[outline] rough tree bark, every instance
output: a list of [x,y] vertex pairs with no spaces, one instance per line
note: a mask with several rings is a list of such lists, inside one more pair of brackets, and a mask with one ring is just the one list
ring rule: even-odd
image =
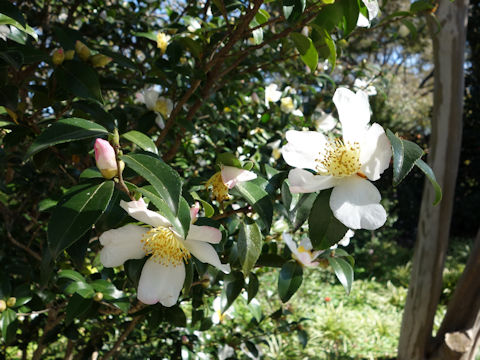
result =
[[458,0],[452,3],[448,0],[440,0],[436,15],[441,25],[439,30],[432,24],[432,36],[434,52],[435,78],[432,129],[430,144],[429,164],[435,172],[437,179],[443,190],[443,201],[437,206],[432,206],[436,195],[430,184],[426,183],[424,188],[410,283],[402,323],[398,352],[398,360],[422,360],[426,358],[429,344],[431,340],[434,317],[437,307],[442,285],[442,274],[448,241],[461,144],[464,83],[464,58],[466,34],[468,0]]
[[433,343],[431,352],[434,354],[430,357],[433,360],[449,359],[447,360],[473,360],[475,356],[475,352],[478,346],[480,331],[480,282],[478,278],[480,271],[480,229],[478,230],[473,250],[470,255],[464,271],[456,287],[453,295],[448,305],[447,311]]

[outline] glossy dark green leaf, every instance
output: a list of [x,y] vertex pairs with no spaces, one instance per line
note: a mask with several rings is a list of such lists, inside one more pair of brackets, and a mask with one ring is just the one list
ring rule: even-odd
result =
[[95,293],[93,287],[89,284],[85,282],[81,281],[74,281],[67,285],[67,286],[64,291],[67,295],[77,294],[83,297],[84,298],[89,298],[93,297],[94,293]]
[[306,0],[284,0],[282,1],[283,9],[283,13],[285,17],[288,21],[292,23],[298,20],[301,16],[306,6]]
[[0,314],[0,328],[4,342],[5,344],[9,344],[14,340],[17,326],[16,316],[16,312],[11,309],[7,309]]
[[308,194],[302,194],[300,198],[292,211],[289,212],[289,218],[292,224],[293,228],[292,232],[297,231],[304,223],[308,218],[312,207],[317,195],[316,193],[310,193]]
[[343,10],[341,6],[340,1],[336,1],[335,3],[324,6],[320,11],[314,21],[315,24],[325,29],[330,34],[336,26],[342,21],[343,15]]
[[416,144],[412,142],[399,138],[395,135],[387,128],[386,133],[391,143],[393,155],[393,185],[396,186],[400,183],[411,170],[415,164],[416,161],[421,158],[423,154],[423,150]]
[[271,199],[267,192],[262,188],[258,185],[251,181],[247,181],[249,182],[237,183],[236,188],[239,192],[247,201],[259,215],[261,220],[262,230],[268,233],[271,226],[273,215],[273,204]]
[[332,189],[322,190],[315,200],[311,209],[309,217],[309,237],[315,250],[324,250],[329,248],[343,238],[348,229],[348,228],[335,218],[330,208],[329,201]]
[[429,0],[419,0],[414,2],[413,2],[410,7],[410,12],[414,13],[418,12],[431,10],[434,6],[435,6],[433,2]]
[[303,271],[302,266],[295,261],[289,261],[283,265],[279,273],[278,284],[278,292],[281,299],[285,304],[288,300],[292,297],[302,284],[303,278]]
[[290,35],[297,49],[301,55],[302,55],[306,54],[310,46],[310,42],[308,37],[300,33],[292,32]]
[[164,314],[165,320],[175,326],[180,327],[185,327],[186,325],[186,317],[184,312],[181,308],[180,306],[176,305],[165,310]]
[[351,33],[357,26],[358,19],[359,15],[359,6],[357,0],[343,0],[338,3],[342,5],[343,15],[343,23],[344,37]]
[[113,181],[106,181],[99,184],[84,184],[73,187],[66,196],[66,200],[61,202],[53,211],[48,226],[48,243],[55,258],[62,251],[76,241],[95,224],[107,207],[113,193],[114,185]]
[[190,193],[194,200],[199,201],[201,204],[205,214],[205,216],[209,218],[213,216],[215,212],[215,211],[212,205],[206,201],[200,198],[196,192],[192,192]]
[[157,155],[158,155],[158,151],[155,144],[152,139],[148,136],[138,131],[134,130],[133,130],[121,135],[123,136],[122,137],[128,140],[137,145],[142,149],[153,153]]
[[427,177],[431,183],[434,188],[435,192],[435,200],[433,204],[434,205],[436,205],[441,201],[442,197],[442,190],[436,179],[435,175],[433,171],[427,163],[420,159],[415,160],[415,164]]
[[221,153],[217,155],[217,164],[222,164],[226,166],[230,166],[234,167],[241,168],[242,166],[241,162],[232,154],[230,153]]
[[224,293],[227,300],[224,307],[222,308],[222,312],[225,312],[232,304],[235,300],[240,294],[244,286],[244,277],[242,273],[238,271],[235,271],[225,276],[224,283]]
[[89,65],[81,61],[72,60],[64,62],[61,66],[56,69],[55,73],[57,81],[61,87],[67,90],[74,96],[82,98],[95,100],[101,103],[103,103],[99,79],[96,71]]
[[74,281],[86,282],[86,280],[84,276],[76,271],[67,269],[65,270],[61,270],[58,275],[59,278],[66,278],[71,280]]
[[99,292],[103,294],[105,300],[116,300],[125,297],[125,294],[121,291],[117,289],[114,285],[106,280],[100,279],[94,281],[90,284],[96,292]]
[[70,324],[75,319],[80,317],[87,312],[90,308],[93,302],[92,298],[85,298],[77,294],[73,294],[68,303],[66,310],[66,325]]
[[238,239],[238,250],[239,258],[242,268],[243,274],[248,275],[255,265],[260,255],[262,248],[263,242],[263,238],[259,228],[255,222],[251,221],[245,221],[240,228]]
[[349,262],[341,258],[329,257],[328,259],[329,263],[335,271],[335,274],[340,282],[344,287],[347,294],[350,293],[353,282],[354,276],[353,269]]
[[191,221],[190,214],[190,207],[186,201],[182,196],[180,199],[178,215],[175,215],[162,198],[160,198],[158,194],[154,188],[149,186],[144,187],[136,189],[141,193],[153,203],[157,208],[160,213],[165,216],[179,234],[182,237],[186,237],[188,233]]
[[142,154],[129,154],[121,157],[124,162],[133,170],[138,174],[145,178],[154,188],[158,194],[167,204],[171,211],[175,214],[178,212],[182,185],[180,177],[177,172],[160,159]]
[[259,288],[259,281],[257,276],[252,272],[251,272],[248,277],[248,281],[247,290],[248,296],[247,303],[251,303],[249,302],[255,297],[258,292]]
[[0,0],[0,13],[5,15],[13,19],[18,22],[18,23],[24,27],[26,26],[26,22],[24,17],[22,13],[18,10],[16,6],[13,5],[10,1],[6,0]]
[[38,152],[47,148],[58,144],[96,137],[103,137],[108,134],[108,131],[102,126],[88,120],[77,118],[69,118],[60,120],[47,128],[37,137],[26,153],[25,158],[26,159]]

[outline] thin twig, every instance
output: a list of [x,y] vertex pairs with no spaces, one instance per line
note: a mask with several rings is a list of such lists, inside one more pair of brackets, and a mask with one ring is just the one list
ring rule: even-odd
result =
[[109,352],[107,352],[103,358],[103,360],[106,360],[113,356],[119,349],[123,342],[134,329],[137,323],[141,320],[142,316],[138,316],[134,318],[133,319],[125,330],[120,336],[117,340],[112,348]]

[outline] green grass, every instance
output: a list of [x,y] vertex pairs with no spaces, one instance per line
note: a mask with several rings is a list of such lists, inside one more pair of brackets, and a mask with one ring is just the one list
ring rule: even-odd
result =
[[[362,246],[356,249],[355,281],[350,295],[346,295],[344,289],[338,282],[330,269],[305,269],[303,283],[301,287],[288,303],[283,306],[290,314],[279,320],[273,320],[267,316],[282,306],[275,288],[279,269],[273,269],[261,275],[262,287],[257,297],[263,309],[264,318],[259,325],[253,322],[256,327],[252,327],[252,312],[243,298],[236,302],[234,318],[219,326],[213,327],[209,332],[213,341],[228,328],[253,333],[251,340],[258,344],[265,359],[316,359],[320,360],[335,359],[393,359],[396,355],[398,340],[410,273],[412,251],[398,246],[394,242],[376,238],[369,238],[363,242]],[[444,275],[444,287],[435,320],[435,330],[439,326],[456,282],[462,271],[469,253],[470,242],[456,239],[449,248]],[[298,329],[308,332],[308,343],[304,349],[298,336]],[[282,326],[289,321],[297,324],[282,332]]]

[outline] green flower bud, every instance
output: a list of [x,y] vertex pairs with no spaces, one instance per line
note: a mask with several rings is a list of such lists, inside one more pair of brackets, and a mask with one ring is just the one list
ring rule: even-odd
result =
[[75,50],[80,58],[81,60],[86,61],[90,58],[90,50],[86,45],[81,42],[77,40],[75,46]]
[[104,67],[113,60],[111,57],[106,56],[102,54],[97,54],[90,57],[90,61],[94,67],[98,67],[102,68]]
[[7,306],[6,302],[4,300],[0,300],[0,313],[6,310]]
[[65,58],[65,54],[62,48],[55,50],[52,56],[52,61],[55,66],[61,65],[63,62]]
[[6,304],[8,307],[12,307],[15,306],[16,302],[16,298],[15,297],[11,297],[7,300]]
[[98,292],[93,296],[93,300],[97,302],[100,302],[103,298],[104,297],[103,293],[99,292]]

